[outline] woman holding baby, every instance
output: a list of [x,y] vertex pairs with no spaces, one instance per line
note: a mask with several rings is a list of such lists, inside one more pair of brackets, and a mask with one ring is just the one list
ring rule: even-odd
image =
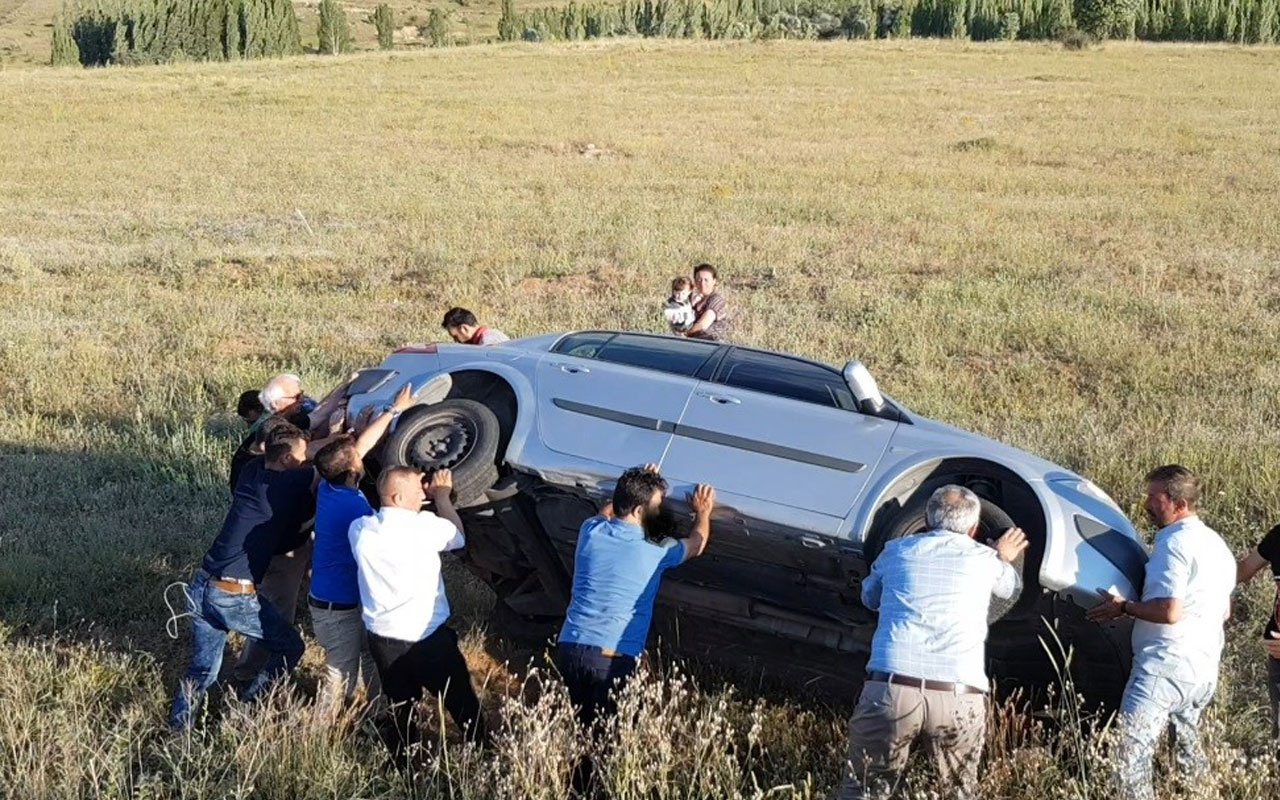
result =
[[718,274],[714,266],[703,262],[695,267],[691,287],[689,280],[682,276],[675,279],[672,285],[672,295],[664,309],[664,315],[670,324],[673,333],[687,337],[721,341],[727,340],[730,320],[727,300],[717,287]]

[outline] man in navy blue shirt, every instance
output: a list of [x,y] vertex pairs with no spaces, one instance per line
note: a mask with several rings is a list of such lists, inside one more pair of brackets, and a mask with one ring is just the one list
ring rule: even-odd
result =
[[714,504],[714,489],[700,484],[689,498],[695,516],[692,530],[688,539],[653,541],[645,535],[658,519],[668,487],[653,465],[629,470],[620,477],[611,502],[600,515],[583,522],[576,545],[572,595],[554,659],[582,722],[590,726],[599,714],[612,714],[616,707],[610,693],[633,673],[650,629],[654,603],[662,573],[702,553],[710,534],[710,517]]
[[309,604],[315,637],[325,651],[326,673],[320,692],[322,704],[333,711],[354,700],[358,686],[363,682],[370,700],[380,693],[378,675],[368,647],[366,632],[362,619],[356,563],[348,537],[351,523],[376,512],[358,487],[365,474],[363,458],[381,438],[394,418],[412,405],[414,399],[410,385],[406,384],[396,396],[391,405],[356,437],[341,436],[324,446],[316,455],[315,466],[321,478],[317,494]]
[[188,589],[188,607],[193,620],[192,658],[175,694],[169,724],[177,730],[191,725],[193,708],[218,677],[228,631],[237,631],[251,641],[258,641],[270,651],[270,661],[242,693],[245,700],[254,698],[269,681],[294,669],[305,650],[301,637],[278,609],[258,596],[257,588],[281,542],[296,534],[314,513],[315,470],[301,466],[306,462],[307,436],[297,428],[280,428],[271,435],[263,458],[250,461],[243,469],[221,530],[207,552]]

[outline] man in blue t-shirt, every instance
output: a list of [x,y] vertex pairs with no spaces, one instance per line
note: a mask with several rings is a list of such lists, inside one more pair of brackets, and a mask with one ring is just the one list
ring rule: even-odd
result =
[[320,693],[322,703],[333,711],[355,699],[357,689],[363,681],[370,700],[380,693],[378,677],[369,649],[361,612],[356,562],[348,538],[349,527],[355,520],[374,514],[374,510],[358,487],[365,473],[363,459],[386,431],[391,421],[414,403],[411,385],[405,384],[387,409],[370,423],[357,437],[341,436],[325,445],[315,456],[315,465],[321,479],[317,492],[309,604],[315,637],[325,651],[326,673]]
[[612,714],[616,705],[609,694],[633,673],[649,632],[658,586],[663,572],[701,554],[710,535],[710,515],[714,506],[714,489],[700,484],[689,498],[695,517],[688,539],[651,541],[645,533],[655,527],[668,486],[654,465],[628,470],[619,479],[611,502],[600,514],[583,523],[576,546],[572,595],[554,658],[581,720],[589,726],[600,714]]
[[192,658],[175,694],[170,715],[170,726],[179,729],[190,726],[193,708],[218,677],[227,633],[235,630],[252,642],[260,642],[269,652],[270,660],[242,693],[244,699],[253,699],[269,681],[294,669],[305,650],[300,635],[273,604],[259,596],[258,588],[271,560],[283,542],[294,536],[314,512],[315,471],[306,466],[307,435],[291,425],[274,431],[262,458],[252,459],[243,469],[222,527],[187,589],[188,608],[193,621]]

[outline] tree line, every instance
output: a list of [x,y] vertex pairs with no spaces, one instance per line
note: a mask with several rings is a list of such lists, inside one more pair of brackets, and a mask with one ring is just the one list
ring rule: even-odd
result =
[[[501,41],[577,40],[610,37],[651,37],[725,39],[778,39],[939,37],[974,39],[1058,39],[1078,31],[1087,37],[1266,44],[1280,42],[1280,0],[627,0],[545,7],[516,12],[513,0],[502,0],[498,34]],[[298,21],[291,0],[92,0],[64,8],[53,21],[52,63],[90,65],[163,63],[185,60],[227,60],[284,56],[302,53]],[[333,54],[352,50],[346,13],[337,0],[321,0],[318,50]],[[394,20],[390,8],[382,3],[371,14],[381,48],[391,49]],[[426,38],[435,47],[451,43],[447,13],[433,8]]]
[[1077,31],[1096,39],[1116,38],[1268,44],[1280,41],[1280,0],[624,0],[620,3],[581,3],[571,0],[567,5],[516,11],[513,0],[503,0],[498,38],[505,41],[572,40],[629,36],[720,39],[920,37],[990,39],[1058,39]]
[[284,56],[302,53],[298,24],[291,0],[100,0],[64,9],[54,21],[52,63],[91,66],[114,64],[150,64],[186,60],[228,60]]

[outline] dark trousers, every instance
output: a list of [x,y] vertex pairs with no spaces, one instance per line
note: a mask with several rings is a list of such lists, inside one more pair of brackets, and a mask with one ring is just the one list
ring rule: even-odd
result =
[[636,669],[637,661],[635,657],[621,655],[607,656],[598,647],[560,642],[557,646],[554,659],[557,668],[568,689],[571,700],[583,725],[590,726],[601,716],[612,716],[616,711],[615,692],[619,691]]
[[411,718],[414,705],[422,698],[425,689],[440,697],[446,711],[469,739],[483,741],[485,733],[480,704],[472,687],[466,662],[458,647],[456,633],[445,624],[425,638],[414,643],[383,637],[370,632],[368,637],[369,645],[382,685],[382,691],[393,705],[395,728],[391,743],[393,754],[398,760],[403,757],[406,746],[417,739]]

